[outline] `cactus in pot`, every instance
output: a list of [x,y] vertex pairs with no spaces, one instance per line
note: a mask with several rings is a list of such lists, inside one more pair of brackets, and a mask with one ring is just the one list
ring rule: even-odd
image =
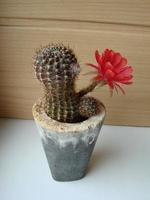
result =
[[61,44],[50,44],[38,50],[34,58],[34,67],[37,79],[41,82],[44,89],[44,95],[33,107],[33,115],[39,129],[47,159],[54,179],[60,181],[70,181],[80,179],[85,175],[88,163],[96,141],[102,124],[105,117],[105,107],[99,100],[87,95],[89,92],[93,91],[97,85],[101,86],[109,84],[111,92],[116,89],[117,93],[119,88],[124,94],[124,91],[119,83],[124,84],[131,84],[130,80],[132,79],[132,68],[127,65],[126,59],[121,56],[120,54],[108,49],[105,50],[104,54],[100,55],[98,51],[95,52],[95,57],[98,65],[90,64],[86,65],[93,67],[97,70],[96,75],[88,86],[78,91],[76,90],[75,85],[76,80],[80,72],[80,66],[72,49]]

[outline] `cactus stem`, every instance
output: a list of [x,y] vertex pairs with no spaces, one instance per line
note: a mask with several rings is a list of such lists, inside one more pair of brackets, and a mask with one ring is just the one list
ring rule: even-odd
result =
[[98,81],[94,80],[90,85],[85,88],[80,90],[78,93],[78,97],[82,97],[88,93],[93,91],[96,87],[96,86],[100,85],[98,86],[102,86],[106,84],[105,83],[104,81]]

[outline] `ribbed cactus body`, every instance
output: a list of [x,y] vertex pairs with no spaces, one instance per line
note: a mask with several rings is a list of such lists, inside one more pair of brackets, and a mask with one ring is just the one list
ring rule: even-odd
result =
[[44,104],[45,111],[47,115],[56,120],[64,122],[76,122],[80,120],[79,111],[78,112],[79,99],[76,94],[75,87],[75,79],[80,71],[80,67],[74,54],[72,50],[62,45],[49,45],[41,49],[36,53],[34,64],[37,78],[44,84],[45,90],[45,95],[43,104]]
[[[84,89],[79,92],[76,92],[75,87],[75,81],[80,71],[80,67],[77,61],[77,59],[74,53],[70,48],[63,45],[53,45],[53,44],[42,48],[37,51],[34,60],[34,67],[36,74],[37,79],[43,84],[45,93],[44,92],[44,97],[43,104],[45,111],[49,117],[58,121],[72,123],[79,122],[85,119],[85,117],[88,117],[88,114],[84,115],[81,115],[79,110],[81,106],[81,99],[86,93],[93,90],[97,83],[93,83],[88,87]],[[86,101],[82,101],[84,103]]]
[[[45,91],[45,101],[43,102],[44,104],[45,111],[47,114],[47,115],[56,120],[63,122],[76,122],[81,121],[81,117],[79,113],[79,98],[78,98],[74,89],[74,81],[69,80],[71,81],[69,82],[63,81],[59,82],[59,83],[54,81],[53,83],[48,86],[48,90]],[[50,90],[50,94],[49,92]]]

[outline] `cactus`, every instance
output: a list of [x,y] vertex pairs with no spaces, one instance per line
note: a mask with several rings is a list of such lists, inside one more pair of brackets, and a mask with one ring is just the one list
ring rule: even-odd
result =
[[84,96],[84,97],[80,99],[79,107],[79,111],[81,115],[86,117],[88,118],[93,116],[94,115],[98,115],[96,114],[100,113],[102,104],[101,103],[100,101],[92,97],[88,96]]
[[72,49],[61,44],[50,44],[46,46],[39,49],[34,57],[34,67],[36,74],[37,79],[41,82],[44,88],[44,96],[42,104],[47,115],[53,119],[62,122],[73,123],[82,121],[91,116],[97,113],[100,109],[100,103],[96,99],[89,97],[85,96],[87,93],[92,91],[99,83],[99,81],[94,81],[87,87],[77,92],[75,88],[75,82],[80,72],[80,66],[77,61],[77,59]]

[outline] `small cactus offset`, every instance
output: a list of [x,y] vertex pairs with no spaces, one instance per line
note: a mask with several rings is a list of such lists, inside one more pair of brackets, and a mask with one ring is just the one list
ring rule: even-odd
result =
[[[53,119],[62,122],[73,123],[82,121],[87,118],[99,113],[101,108],[101,103],[96,99],[92,97],[88,97],[86,94],[94,90],[94,89],[98,84],[101,86],[108,84],[111,90],[115,88],[117,92],[118,87],[124,94],[124,91],[118,83],[119,82],[123,84],[129,84],[132,77],[126,73],[131,73],[131,67],[126,66],[125,59],[126,58],[122,58],[120,54],[107,49],[105,51],[107,58],[102,58],[106,55],[104,53],[101,57],[97,50],[95,53],[95,55],[98,65],[88,64],[87,65],[94,67],[98,72],[97,76],[93,79],[90,85],[83,89],[77,92],[75,86],[75,82],[80,72],[80,66],[74,53],[72,49],[61,44],[51,44],[46,46],[39,49],[36,53],[34,60],[34,67],[37,79],[41,82],[44,88],[44,96],[42,104],[47,115]],[[125,68],[125,79],[117,76],[117,72],[113,68],[113,64],[111,61],[107,60],[110,55],[112,60],[118,66],[120,61],[120,68],[121,70]],[[119,70],[119,67],[115,68]]]
[[79,111],[81,115],[88,118],[93,116],[94,115],[98,115],[96,114],[100,113],[102,104],[100,103],[102,102],[98,102],[100,101],[92,97],[88,96],[84,96],[84,97],[80,99],[79,107]]

